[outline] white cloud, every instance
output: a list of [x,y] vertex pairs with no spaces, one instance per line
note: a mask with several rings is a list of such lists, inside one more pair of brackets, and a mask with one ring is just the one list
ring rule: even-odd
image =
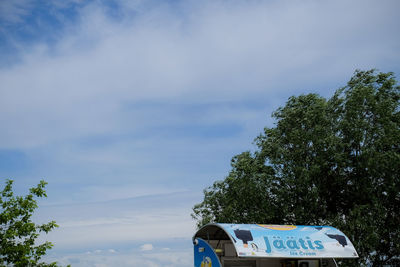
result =
[[150,251],[154,249],[152,244],[144,244],[140,247],[141,251]]
[[33,1],[31,0],[16,0],[12,1],[1,1],[0,4],[0,22],[3,21],[8,24],[20,23],[23,21],[23,17],[27,15],[32,7],[33,5]]
[[[387,15],[393,12],[396,3],[389,1],[386,6],[374,0],[362,5],[340,1],[329,3],[308,2],[299,4],[283,1],[279,3],[258,2],[233,4],[225,2],[197,4],[195,8],[188,6],[184,18],[176,16],[167,8],[159,8],[142,14],[132,22],[119,24],[107,18],[101,7],[93,3],[85,8],[79,25],[51,49],[57,51],[54,56],[46,50],[27,55],[25,63],[14,68],[0,71],[0,80],[3,87],[1,109],[1,120],[9,131],[1,133],[2,147],[29,147],[86,135],[120,133],[128,130],[135,131],[144,120],[133,116],[128,129],[122,104],[129,102],[141,102],[150,99],[162,99],[166,101],[194,101],[237,100],[254,95],[277,94],[283,88],[316,84],[327,79],[346,79],[355,68],[381,67],[388,57],[397,62],[397,47],[399,40],[385,31],[395,30],[396,23]],[[371,14],[376,18],[370,21]],[[387,30],[382,32],[380,25]]]
[[167,241],[176,239],[189,240],[195,231],[194,222],[190,216],[191,208],[198,200],[198,196],[192,192],[182,192],[184,193],[165,194],[93,203],[81,204],[77,203],[51,206],[42,206],[35,216],[35,221],[43,223],[54,219],[60,227],[47,235],[41,236],[42,240],[50,240],[55,243],[57,249],[63,250],[73,248],[85,251],[89,248],[96,253],[107,251],[112,244],[133,243],[146,244],[143,249],[149,248],[149,244],[153,244],[162,240]]
[[[188,190],[184,188],[171,188],[164,186],[156,185],[152,186],[136,184],[131,184],[127,183],[123,185],[94,185],[83,188],[75,193],[79,201],[105,201],[125,199],[139,197],[151,196],[163,194],[169,194],[187,192]],[[95,160],[95,158],[90,158],[91,160]],[[84,162],[87,162],[83,159],[80,159]],[[118,156],[115,157],[118,158]]]
[[77,267],[83,267],[106,266],[110,267],[115,266],[125,267],[132,266],[155,267],[184,267],[191,266],[193,263],[192,249],[183,249],[165,252],[148,251],[145,253],[132,253],[131,251],[115,254],[111,253],[93,254],[72,254],[56,258],[47,255],[45,261],[50,262],[57,260],[60,264],[65,265],[70,264]]

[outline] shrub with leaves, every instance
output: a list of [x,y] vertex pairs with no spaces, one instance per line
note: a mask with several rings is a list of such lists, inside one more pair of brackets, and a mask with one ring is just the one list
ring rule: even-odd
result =
[[13,180],[7,180],[4,188],[0,193],[0,266],[54,266],[59,266],[55,263],[47,264],[39,261],[53,245],[51,242],[45,242],[41,244],[37,244],[37,239],[41,233],[47,233],[58,226],[55,221],[44,224],[38,225],[33,222],[31,218],[34,212],[38,207],[36,198],[48,197],[44,189],[47,183],[43,180],[35,187],[30,189],[30,193],[25,196],[15,196],[12,188]]

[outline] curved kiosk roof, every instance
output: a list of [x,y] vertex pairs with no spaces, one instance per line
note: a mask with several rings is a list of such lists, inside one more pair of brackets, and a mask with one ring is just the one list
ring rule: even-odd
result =
[[198,238],[205,240],[231,240],[236,251],[237,257],[261,257],[290,258],[358,258],[358,254],[353,245],[347,236],[337,229],[329,226],[307,226],[285,225],[247,224],[209,224],[200,229],[194,236],[193,239]]
[[194,267],[223,267],[248,266],[252,267],[277,266],[293,266],[297,267],[308,266],[336,266],[333,259],[336,258],[358,258],[358,254],[353,245],[347,236],[337,229],[329,226],[307,226],[285,225],[247,224],[226,224],[219,223],[215,224],[209,224],[200,229],[193,237],[194,251]]
[[214,251],[221,242],[232,243],[237,257],[240,258],[294,258],[298,259],[305,258],[316,258],[320,259],[329,258],[357,258],[358,255],[353,245],[346,235],[337,229],[329,226],[305,226],[283,225],[245,224],[208,224],[202,228],[194,235],[193,240],[194,244],[200,240],[211,244],[210,239],[214,242]]

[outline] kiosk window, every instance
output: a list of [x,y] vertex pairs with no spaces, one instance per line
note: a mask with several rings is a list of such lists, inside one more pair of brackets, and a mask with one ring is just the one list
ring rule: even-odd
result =
[[282,263],[282,267],[297,267],[297,261],[295,260],[287,260]]
[[256,261],[254,260],[228,260],[224,261],[224,267],[256,267]]
[[282,267],[319,267],[319,260],[284,260],[281,264]]

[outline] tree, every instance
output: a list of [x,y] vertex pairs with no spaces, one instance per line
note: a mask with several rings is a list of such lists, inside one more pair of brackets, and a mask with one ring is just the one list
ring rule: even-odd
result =
[[265,128],[263,133],[255,139],[256,151],[243,153],[232,158],[232,169],[224,181],[217,181],[210,187],[204,190],[204,201],[194,206],[192,215],[197,221],[199,226],[209,222],[224,222],[331,225],[340,229],[351,238],[361,258],[357,261],[343,261],[342,265],[364,265],[368,263],[379,266],[396,259],[400,258],[400,89],[392,73],[378,73],[374,70],[356,71],[346,86],[336,91],[329,100],[315,94],[310,94],[290,97],[285,106],[278,109],[271,115],[276,119],[275,127]]
[[14,266],[18,267],[35,266],[57,266],[56,263],[47,264],[38,262],[45,255],[47,250],[51,248],[53,244],[49,242],[37,245],[36,240],[39,236],[41,232],[47,233],[58,226],[54,221],[44,224],[38,225],[31,221],[32,214],[38,206],[35,197],[47,197],[46,193],[44,189],[47,183],[42,181],[35,187],[30,189],[30,193],[24,197],[20,196],[14,196],[12,187],[13,181],[8,179],[4,188],[0,193],[0,256],[0,266]]

